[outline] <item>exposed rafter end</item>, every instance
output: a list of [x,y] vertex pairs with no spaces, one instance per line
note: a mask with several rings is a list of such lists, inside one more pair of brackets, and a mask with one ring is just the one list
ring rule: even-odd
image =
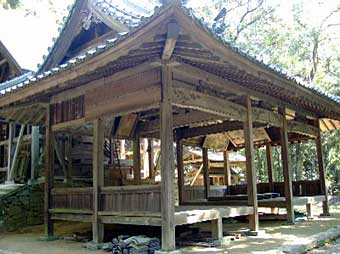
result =
[[179,27],[177,23],[170,23],[168,24],[167,33],[167,37],[163,51],[162,58],[162,60],[169,60],[171,57],[175,47],[179,34]]

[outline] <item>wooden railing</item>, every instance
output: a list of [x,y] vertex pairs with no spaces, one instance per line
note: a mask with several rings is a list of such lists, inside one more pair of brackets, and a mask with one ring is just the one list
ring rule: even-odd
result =
[[52,208],[55,209],[63,209],[86,210],[92,210],[93,208],[93,191],[92,187],[87,187],[85,188],[56,188],[52,189],[51,193],[52,201]]
[[101,193],[100,198],[101,202],[101,211],[124,212],[161,212],[161,200],[160,196],[161,194],[161,190],[159,185],[130,185],[132,186],[116,187],[105,187],[101,189]]
[[[205,191],[203,186],[194,186],[190,187],[188,186],[184,188],[184,195],[183,200],[187,200],[185,201],[192,200],[197,200],[204,199],[205,197]],[[225,195],[226,191],[226,186],[210,186],[209,195],[209,197],[222,197]]]
[[[100,211],[107,212],[150,212],[155,213],[161,211],[160,196],[161,190],[159,185],[136,185],[132,186],[112,187],[103,187],[100,191]],[[58,188],[52,189],[51,195],[52,197],[52,209],[88,210],[93,210],[93,187],[85,188]]]
[[[299,181],[294,181],[292,182],[293,194],[295,196],[312,196],[321,195],[320,182],[320,180],[301,180]],[[246,183],[241,185],[236,185],[230,186],[230,194],[233,195],[242,194],[246,194],[247,192],[247,187]],[[268,183],[258,183],[257,186],[257,192],[260,193],[266,193],[270,192],[269,185]],[[284,183],[282,182],[275,182],[274,185],[274,192],[280,193],[281,196],[284,196]]]

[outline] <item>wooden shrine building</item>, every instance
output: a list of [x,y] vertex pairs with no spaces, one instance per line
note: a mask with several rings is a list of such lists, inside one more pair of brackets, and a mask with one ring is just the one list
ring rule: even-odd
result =
[[[25,115],[26,123],[45,127],[45,222],[47,235],[53,235],[53,220],[83,221],[92,223],[94,244],[103,241],[104,225],[114,223],[158,226],[162,227],[162,252],[175,252],[175,226],[211,220],[218,237],[222,237],[222,218],[249,214],[249,228],[253,231],[259,230],[258,206],[275,206],[287,208],[287,221],[294,222],[294,204],[292,178],[288,153],[289,143],[313,139],[317,144],[320,180],[313,183],[318,195],[327,196],[320,133],[325,127],[329,130],[340,127],[340,105],[339,101],[298,83],[293,79],[232,47],[196,18],[193,13],[177,0],[169,0],[147,17],[143,17],[120,10],[108,1],[98,1],[93,6],[91,1],[76,1],[55,44],[38,72],[33,76],[0,93],[0,116],[5,118]],[[93,141],[92,158],[92,181],[90,187],[61,188],[54,184],[54,155],[53,142],[59,133],[71,133],[91,136]],[[209,197],[209,187],[208,152],[210,140],[214,138],[225,144],[225,152],[245,148],[247,180],[247,200],[230,200],[227,196]],[[284,196],[278,201],[258,202],[256,174],[254,166],[254,147],[267,146],[268,161],[271,161],[271,145],[281,145],[284,179]],[[134,140],[134,154],[133,185],[122,182],[117,186],[104,184],[106,167],[104,143],[110,138]],[[183,149],[184,145],[202,147],[205,184],[205,196],[203,200],[184,200]],[[145,137],[161,140],[161,184],[143,184],[140,172],[139,139]],[[176,159],[178,171],[178,204],[175,205],[175,163]],[[274,182],[269,177],[268,192],[273,192]],[[324,212],[328,213],[327,199],[324,198]],[[270,176],[273,169],[269,166]]]

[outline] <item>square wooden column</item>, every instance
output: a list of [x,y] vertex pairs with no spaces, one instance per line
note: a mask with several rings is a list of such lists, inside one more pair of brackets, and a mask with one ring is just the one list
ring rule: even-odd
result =
[[287,218],[287,222],[290,223],[294,223],[295,218],[294,217],[293,196],[292,183],[292,179],[290,165],[289,150],[288,135],[287,124],[286,113],[286,109],[284,108],[280,108],[279,110],[282,116],[281,129],[280,127],[281,137],[281,148],[282,164],[283,168],[284,184],[285,197],[286,201]]
[[100,190],[104,183],[104,124],[102,119],[99,118],[93,121],[93,217],[92,222],[93,244],[103,243],[104,233],[104,225],[100,222],[99,218],[98,213],[100,209]]
[[51,115],[51,110],[50,105],[47,109],[45,119],[45,175],[44,198],[44,219],[45,235],[48,239],[48,237],[52,237],[54,233],[54,229],[53,222],[50,215],[49,211],[52,207],[51,191],[53,187],[54,169],[54,149],[53,142],[54,138],[53,137]]
[[154,178],[154,172],[153,174],[154,168],[154,156],[153,149],[154,151],[153,144],[153,139],[149,139],[148,142],[148,153],[149,169],[149,178],[152,179]]
[[39,171],[38,169],[39,157],[39,127],[37,126],[32,126],[31,149],[31,179],[33,182],[36,178],[37,179]]
[[209,171],[209,163],[208,152],[208,148],[203,147],[202,149],[203,167],[203,176],[204,184],[205,198],[208,199],[209,197],[210,184]]
[[175,250],[175,215],[174,184],[175,176],[174,167],[173,126],[172,99],[172,68],[165,62],[162,67],[161,101],[160,108],[160,129],[161,151],[161,204],[162,226],[162,241],[161,248],[163,252],[171,252]]
[[178,181],[178,192],[179,204],[180,206],[183,202],[184,192],[184,175],[183,156],[183,144],[182,140],[177,138],[176,141],[176,147],[177,163]]
[[272,148],[270,143],[267,143],[266,146],[266,158],[267,164],[268,176],[269,190],[270,192],[274,192],[274,176],[273,171]]
[[141,183],[141,163],[140,144],[140,138],[138,134],[135,134],[133,141],[133,161],[134,179],[134,183],[140,185]]
[[321,215],[328,216],[329,216],[328,196],[326,183],[325,178],[326,173],[325,172],[323,156],[323,150],[321,137],[320,126],[318,126],[318,131],[316,141],[316,147],[319,173],[320,186],[321,194],[324,195],[325,195],[325,201],[323,201],[323,214]]
[[250,230],[254,231],[258,231],[259,227],[258,207],[257,194],[257,188],[256,173],[254,163],[254,153],[253,130],[253,124],[252,115],[251,100],[248,95],[245,100],[246,111],[246,117],[244,123],[244,127],[245,149],[246,160],[247,180],[248,204],[249,206],[253,207],[253,214],[249,215],[249,224]]
[[227,192],[230,193],[231,177],[230,165],[229,154],[228,150],[226,150],[223,152],[224,160],[224,183],[227,187]]

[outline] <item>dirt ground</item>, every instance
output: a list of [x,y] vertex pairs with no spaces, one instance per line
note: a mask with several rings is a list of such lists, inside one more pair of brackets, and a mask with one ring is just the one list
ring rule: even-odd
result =
[[[256,237],[246,237],[233,241],[226,247],[222,249],[212,249],[193,247],[184,248],[184,253],[226,253],[230,254],[239,253],[252,253],[256,254],[263,253],[268,253],[272,250],[284,245],[290,245],[303,242],[305,238],[312,235],[336,226],[340,226],[340,206],[331,208],[332,217],[316,217],[312,220],[297,222],[296,225],[286,225],[283,221],[272,222],[260,222],[260,228],[266,232]],[[80,254],[109,253],[102,251],[92,251],[84,249],[81,242],[77,242],[69,240],[43,241],[39,240],[43,230],[43,226],[35,226],[37,227],[23,228],[20,232],[0,234],[0,254],[55,254]],[[64,223],[56,223],[56,235],[61,236],[71,235],[75,232],[87,232],[91,229],[91,225],[79,223]],[[224,232],[243,229],[247,229],[247,224],[238,223],[234,224],[224,224]],[[310,252],[313,253],[340,253],[338,252],[329,252]],[[203,224],[201,228],[208,228],[208,224]],[[339,245],[335,245],[334,248],[339,248]],[[321,251],[322,249],[314,250]]]

